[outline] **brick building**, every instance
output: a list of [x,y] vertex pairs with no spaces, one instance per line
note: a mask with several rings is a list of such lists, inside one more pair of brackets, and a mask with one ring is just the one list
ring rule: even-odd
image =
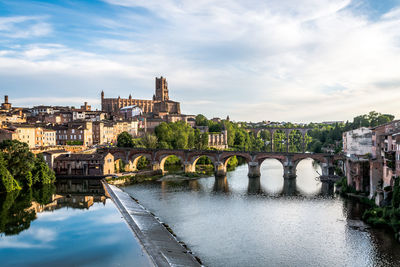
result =
[[114,173],[114,156],[110,153],[97,153],[93,154],[62,154],[54,159],[54,170],[56,175],[79,176],[100,176]]
[[56,139],[57,145],[79,144],[86,146],[93,146],[93,127],[91,121],[77,121],[75,122],[70,122],[66,125],[53,127],[56,131]]
[[169,100],[168,84],[165,78],[161,76],[160,78],[155,77],[155,93],[153,96],[153,100],[147,100],[133,99],[131,95],[127,98],[104,98],[104,91],[101,92],[101,101],[102,111],[115,115],[119,113],[121,108],[129,106],[137,106],[142,110],[144,114],[153,114],[162,117],[168,114],[180,114],[180,104],[181,103]]

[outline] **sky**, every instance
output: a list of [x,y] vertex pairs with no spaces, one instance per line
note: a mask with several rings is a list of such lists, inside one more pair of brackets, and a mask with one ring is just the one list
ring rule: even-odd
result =
[[14,106],[53,105],[79,105],[86,101],[96,108],[100,108],[100,93],[103,89],[106,97],[127,97],[131,93],[133,98],[151,99],[154,92],[155,77],[167,77],[170,99],[181,102],[181,111],[185,114],[203,114],[210,118],[228,116],[235,121],[285,121],[298,122],[350,120],[355,116],[374,110],[400,117],[400,0],[268,0],[120,0],[88,1],[54,0],[50,1],[0,0],[0,98],[7,94]]

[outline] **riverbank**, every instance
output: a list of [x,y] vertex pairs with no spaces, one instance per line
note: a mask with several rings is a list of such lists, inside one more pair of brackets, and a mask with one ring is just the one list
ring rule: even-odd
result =
[[178,241],[169,227],[161,222],[152,214],[148,211],[136,201],[131,198],[130,195],[115,186],[104,183],[104,185],[110,196],[113,201],[142,245],[143,249],[147,254],[155,266],[201,266],[200,260],[192,254],[183,243]]
[[393,234],[398,243],[400,240],[400,190],[399,179],[397,178],[395,182],[392,199],[388,199],[390,200],[382,207],[376,205],[374,201],[368,198],[368,196],[359,193],[355,191],[355,189],[347,185],[347,182],[344,180],[337,183],[340,187],[337,191],[343,196],[355,200],[368,206],[369,208],[365,210],[362,216],[362,220],[370,226],[377,229],[382,228],[388,229],[393,232]]

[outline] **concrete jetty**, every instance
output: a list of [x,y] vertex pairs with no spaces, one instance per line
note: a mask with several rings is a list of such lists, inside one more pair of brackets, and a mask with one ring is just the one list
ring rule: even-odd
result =
[[148,211],[130,197],[130,195],[117,187],[103,182],[103,183],[111,198],[125,219],[139,241],[152,262],[156,266],[202,266],[191,253],[179,243],[175,237]]

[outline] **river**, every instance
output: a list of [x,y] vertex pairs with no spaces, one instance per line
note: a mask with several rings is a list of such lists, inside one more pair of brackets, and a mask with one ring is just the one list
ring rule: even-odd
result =
[[192,251],[208,266],[400,266],[400,245],[392,238],[392,233],[383,230],[361,229],[352,226],[362,215],[364,207],[360,204],[341,198],[323,190],[320,182],[315,179],[320,171],[319,166],[313,166],[311,159],[301,161],[297,168],[297,179],[291,183],[284,183],[282,166],[276,160],[267,160],[262,164],[261,179],[248,179],[247,174],[247,166],[243,165],[223,178],[208,177],[190,181],[170,182],[152,182],[134,185],[123,188],[143,205],[171,227],[179,239],[185,242]]
[[0,266],[147,266],[151,266],[149,259],[143,252],[141,246],[124,220],[112,201],[106,197],[103,187],[99,180],[59,180],[56,184],[34,189],[4,194],[0,194]]

